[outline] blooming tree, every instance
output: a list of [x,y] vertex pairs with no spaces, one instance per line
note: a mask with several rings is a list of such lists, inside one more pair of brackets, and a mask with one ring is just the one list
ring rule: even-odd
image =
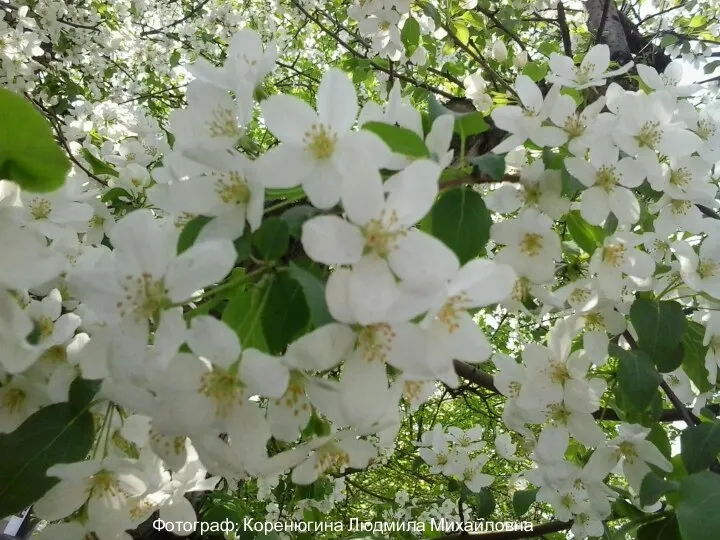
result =
[[[98,1],[4,1],[0,58],[0,406],[0,518],[31,506],[43,539],[149,539],[164,534],[206,539],[197,523],[226,538],[356,538],[376,531],[389,538],[614,538],[706,540],[718,537],[720,493],[718,374],[720,363],[720,104],[716,77],[720,10],[715,2],[527,2],[368,0],[323,3],[310,0]],[[700,68],[710,77],[688,84],[687,73]],[[352,530],[353,519],[374,526]]]

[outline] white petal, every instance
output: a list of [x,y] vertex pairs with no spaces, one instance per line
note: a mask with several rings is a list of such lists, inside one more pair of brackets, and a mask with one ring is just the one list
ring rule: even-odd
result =
[[324,371],[332,368],[338,364],[351,350],[355,341],[355,335],[349,326],[344,324],[330,323],[307,334],[291,344],[286,352],[285,359],[288,365],[310,371]]
[[176,250],[176,245],[168,231],[153,215],[150,210],[138,209],[118,220],[110,234],[110,239],[113,246],[116,259],[122,259],[123,267],[128,269],[132,275],[139,275],[146,272],[158,278],[163,275]]
[[404,226],[414,225],[428,213],[432,207],[438,192],[438,181],[441,170],[437,164],[429,160],[416,160],[399,173],[388,179],[385,185],[388,195],[386,207],[387,217],[396,216],[399,225]]
[[195,292],[211,284],[221,281],[233,268],[237,255],[233,243],[227,240],[213,240],[195,244],[180,255],[170,264],[164,281],[171,301],[178,302],[188,299]]
[[458,270],[459,262],[455,253],[442,242],[436,238],[416,229],[412,229],[404,236],[398,239],[396,248],[389,253],[388,262],[393,271],[400,279],[420,284],[446,281]]
[[319,121],[330,126],[340,134],[351,129],[358,112],[358,105],[356,93],[351,80],[345,72],[335,68],[331,68],[324,75],[318,88],[317,97],[317,105]]
[[329,215],[320,216],[307,220],[302,226],[302,241],[303,247],[308,256],[314,261],[329,265],[357,263],[360,259],[365,245],[365,240],[359,228],[337,216]]
[[87,499],[88,481],[84,480],[64,480],[57,484],[44,494],[33,506],[34,513],[39,517],[48,521],[55,521],[66,517],[81,507]]
[[483,259],[474,259],[463,266],[451,282],[451,294],[457,294],[461,292],[467,293],[472,307],[481,307],[502,301],[511,293],[517,277],[512,267]]
[[389,308],[400,298],[400,291],[392,274],[385,261],[374,257],[363,257],[354,267],[351,274],[348,290],[349,304],[359,323],[365,325],[383,321]]
[[608,216],[610,211],[608,194],[602,188],[592,187],[582,193],[581,204],[581,214],[583,218],[593,225],[599,225],[603,223]]
[[274,188],[283,189],[297,186],[315,170],[317,164],[303,147],[281,144],[272,148],[255,161],[255,170],[258,182],[268,188]]
[[341,197],[344,209],[350,221],[364,227],[370,220],[380,218],[385,201],[382,180],[378,171],[374,168],[358,164],[352,172],[348,171],[342,180]]
[[308,104],[297,97],[283,94],[271,96],[260,104],[265,123],[269,130],[280,140],[296,146],[304,146],[304,137],[310,126],[317,123],[318,118],[315,112]]
[[240,357],[241,347],[237,334],[223,322],[210,316],[201,315],[192,319],[191,327],[187,337],[188,345],[194,353],[207,359],[215,365],[227,369]]
[[609,194],[609,204],[612,211],[616,216],[620,224],[633,224],[637,222],[640,216],[640,205],[634,193],[629,189],[618,186]]
[[249,349],[244,351],[240,365],[240,377],[247,386],[250,394],[258,394],[265,397],[280,398],[286,391],[289,381],[289,370],[282,363],[278,357],[271,356],[254,349]]

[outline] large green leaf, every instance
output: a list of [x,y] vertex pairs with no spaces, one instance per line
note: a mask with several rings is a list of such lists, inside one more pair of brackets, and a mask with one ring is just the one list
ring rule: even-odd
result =
[[635,412],[641,412],[649,407],[658,392],[658,388],[662,380],[661,376],[657,371],[651,359],[642,351],[626,351],[618,347],[614,347],[614,355],[619,358],[619,364],[617,372],[618,386],[618,391],[623,394],[625,404],[631,406]]
[[519,490],[514,492],[512,501],[513,511],[516,517],[520,517],[527,513],[531,505],[535,502],[538,489],[530,489],[528,490]]
[[489,233],[492,222],[489,212],[480,194],[469,188],[447,190],[433,206],[431,231],[433,235],[441,240],[456,253],[462,264],[482,253],[489,238]]
[[46,120],[34,107],[31,103],[19,95],[4,89],[0,89],[0,177],[11,180],[19,184],[23,190],[38,192],[46,192],[55,190],[63,184],[70,167],[70,162],[64,153],[55,142],[51,128]]
[[679,484],[676,482],[666,480],[654,472],[650,472],[642,480],[640,492],[640,502],[642,506],[648,506],[653,504],[659,500],[666,492],[678,490]]
[[177,254],[179,255],[192,246],[195,242],[202,229],[212,218],[207,216],[200,215],[192,219],[185,224],[178,238],[177,247]]
[[302,286],[295,280],[285,273],[280,273],[271,284],[266,301],[262,308],[261,319],[263,332],[270,354],[280,354],[284,352],[288,344],[300,336],[308,324],[310,313]]
[[43,408],[32,415],[18,428],[11,433],[0,435],[0,516],[4,517],[21,511],[32,504],[57,483],[58,479],[46,475],[47,468],[58,463],[69,463],[84,460],[91,449],[94,438],[93,418],[86,408],[78,411],[68,403],[58,403]]
[[605,237],[605,233],[602,227],[594,226],[590,224],[580,215],[579,211],[574,210],[568,213],[566,221],[568,231],[571,237],[578,246],[584,251],[590,255],[602,244]]
[[676,515],[671,515],[661,520],[646,524],[641,527],[637,530],[637,540],[682,540]]
[[384,141],[393,152],[399,153],[411,157],[420,158],[429,157],[430,153],[421,136],[409,129],[398,126],[385,123],[372,121],[364,124],[362,128],[374,133]]
[[687,427],[681,434],[681,454],[683,463],[688,473],[693,473],[698,472],[707,468],[713,463],[720,451],[720,423],[716,422],[706,423],[695,426]]
[[498,182],[502,180],[504,176],[506,167],[505,160],[505,155],[500,155],[492,153],[486,153],[486,154],[472,158],[468,160],[474,167],[475,171],[481,174],[486,175],[493,180]]
[[682,361],[682,368],[688,376],[701,392],[708,392],[712,387],[708,379],[708,372],[705,366],[705,357],[709,346],[702,345],[705,331],[705,326],[693,321],[688,321],[686,330],[683,339],[684,353]]
[[630,318],[638,336],[638,346],[647,353],[660,371],[666,373],[674,370],[679,367],[683,357],[682,342],[686,326],[686,319],[681,305],[675,301],[662,301],[642,299],[637,299],[631,307]]
[[271,217],[263,221],[262,226],[253,234],[253,244],[258,250],[263,259],[267,261],[277,260],[285,254],[289,246],[289,241],[290,237],[288,224],[279,217]]
[[260,321],[262,310],[267,300],[269,282],[264,282],[263,284],[247,289],[244,285],[237,288],[229,298],[228,302],[223,311],[222,320],[229,326],[236,331],[241,343],[244,348],[256,348],[268,353],[268,346],[265,340]]
[[676,507],[677,516],[683,540],[705,540],[716,539],[720,530],[720,485],[720,475],[708,471],[704,471],[686,477],[681,481],[679,502]]
[[318,277],[310,271],[300,266],[295,262],[290,262],[289,275],[301,286],[310,314],[310,319],[313,327],[317,328],[333,321],[333,319],[329,312],[325,298],[325,283]]

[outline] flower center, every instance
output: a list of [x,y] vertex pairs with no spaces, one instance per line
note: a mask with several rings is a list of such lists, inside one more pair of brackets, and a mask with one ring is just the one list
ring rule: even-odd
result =
[[512,293],[512,298],[514,301],[521,302],[528,296],[530,288],[530,282],[526,277],[522,277],[517,279],[513,286]]
[[687,187],[690,181],[691,177],[690,173],[686,167],[682,167],[676,170],[671,170],[669,179],[669,183],[674,186],[679,188],[683,188]]
[[40,220],[47,219],[52,209],[50,202],[46,199],[37,197],[30,202],[28,206],[30,211],[31,216],[36,220]]
[[105,218],[102,217],[98,215],[94,215],[89,221],[89,224],[90,228],[101,228],[104,226],[105,222]]
[[553,382],[557,383],[562,384],[570,378],[570,376],[565,363],[558,361],[550,361],[550,378]]
[[635,448],[629,441],[624,441],[618,445],[619,450],[623,457],[631,464],[638,455]]
[[588,299],[591,293],[584,289],[575,289],[569,296],[570,302],[578,304],[583,303]]
[[42,316],[36,321],[37,325],[39,336],[41,340],[46,339],[51,336],[54,330],[54,321],[50,317],[46,316]]
[[591,76],[596,70],[596,66],[592,63],[586,63],[586,64],[579,66],[575,68],[576,79],[579,83],[583,84],[587,84],[590,80]]
[[604,321],[604,317],[601,313],[594,312],[588,313],[585,317],[585,329],[589,331],[602,330],[605,328]]
[[21,410],[26,400],[27,396],[26,392],[19,388],[11,388],[6,392],[2,403],[4,407],[2,407],[11,413],[16,412]]
[[543,246],[543,238],[541,234],[537,233],[525,233],[520,243],[520,247],[522,252],[531,257],[534,257],[540,254]]
[[396,335],[391,326],[386,323],[380,323],[363,327],[358,333],[357,342],[357,347],[366,362],[385,361],[390,351],[392,342]]
[[235,400],[241,402],[242,390],[240,382],[236,376],[216,367],[212,372],[205,373],[201,378],[200,384],[198,392],[214,401],[216,406],[216,415],[219,417],[226,417],[229,413]]
[[397,239],[407,235],[407,231],[403,230],[394,230],[398,221],[397,213],[394,210],[387,220],[383,219],[384,214],[378,219],[371,219],[364,228],[363,233],[367,250],[374,251],[379,257],[384,258],[388,256],[397,246]]
[[635,137],[638,145],[642,147],[654,148],[660,141],[662,137],[662,131],[660,128],[660,123],[656,121],[649,121],[644,123]]
[[613,191],[617,185],[619,179],[614,166],[603,166],[597,171],[596,178],[596,185],[597,185],[607,192]]
[[566,119],[564,126],[564,130],[572,137],[576,137],[580,136],[584,133],[586,129],[586,125],[580,117],[579,115],[572,115]]
[[699,276],[703,279],[711,278],[715,276],[720,265],[720,263],[710,260],[704,260],[699,264],[697,272]]
[[218,107],[212,110],[212,119],[206,122],[209,134],[211,138],[229,137],[234,138],[239,138],[242,134],[238,126],[235,114],[233,110],[229,108]]
[[155,316],[170,303],[167,296],[168,292],[164,285],[163,280],[154,280],[152,275],[144,272],[141,276],[135,276],[127,275],[122,286],[124,293],[123,299],[117,303],[117,307],[122,318],[129,312],[133,313],[138,320],[150,318]]
[[602,255],[602,260],[606,263],[614,267],[618,267],[622,264],[624,260],[625,248],[623,245],[611,245],[603,248]]
[[688,212],[692,205],[689,201],[683,200],[672,200],[669,205],[671,212],[675,215],[684,215]]
[[98,499],[107,494],[111,495],[122,492],[116,474],[110,471],[105,470],[101,470],[92,477],[89,490],[91,496]]
[[322,472],[333,471],[331,472],[339,471],[349,464],[349,454],[340,448],[333,444],[328,444],[317,450],[315,468]]
[[463,292],[462,294],[453,296],[449,298],[438,313],[437,319],[447,327],[448,332],[452,334],[460,328],[460,315],[466,308],[469,299],[467,297]]
[[217,175],[215,182],[215,190],[218,194],[222,202],[231,205],[247,204],[250,198],[250,191],[244,177],[235,171]]
[[325,160],[332,156],[338,138],[336,134],[331,130],[329,126],[322,124],[312,124],[309,130],[305,132],[303,140],[306,146],[306,150],[310,152],[313,157],[318,160]]
[[713,122],[708,119],[703,119],[698,121],[697,135],[702,139],[706,141],[715,135],[717,128],[714,122]]

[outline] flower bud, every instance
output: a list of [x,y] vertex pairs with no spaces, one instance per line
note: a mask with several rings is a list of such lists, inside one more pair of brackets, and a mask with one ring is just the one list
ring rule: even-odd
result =
[[498,39],[494,43],[492,49],[492,56],[496,61],[501,63],[505,62],[508,58],[508,52],[506,47],[503,41]]
[[527,64],[528,60],[528,55],[526,51],[520,51],[519,53],[515,55],[513,62],[515,67],[519,69],[521,69]]

